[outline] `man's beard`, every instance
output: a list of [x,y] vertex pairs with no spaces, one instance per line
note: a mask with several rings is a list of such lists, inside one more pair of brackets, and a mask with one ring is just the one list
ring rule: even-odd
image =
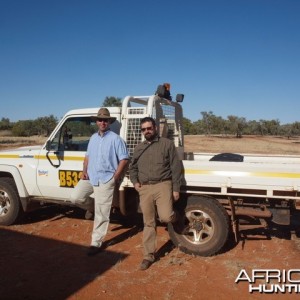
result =
[[153,141],[155,137],[155,134],[149,133],[147,134],[145,134],[145,139],[148,141]]

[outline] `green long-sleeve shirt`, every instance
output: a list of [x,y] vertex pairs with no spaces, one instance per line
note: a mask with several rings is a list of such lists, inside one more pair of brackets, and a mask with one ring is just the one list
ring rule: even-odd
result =
[[143,183],[150,181],[159,181],[171,178],[173,186],[173,191],[179,192],[182,178],[182,163],[179,159],[177,153],[174,143],[169,139],[157,136],[151,143],[150,146],[148,141],[145,141],[136,146],[133,155],[129,169],[130,174],[130,178],[133,184],[138,183],[136,182]]

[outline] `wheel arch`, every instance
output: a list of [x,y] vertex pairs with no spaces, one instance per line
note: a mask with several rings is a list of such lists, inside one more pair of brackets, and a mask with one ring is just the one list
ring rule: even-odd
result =
[[20,173],[18,169],[15,166],[3,165],[2,164],[0,174],[0,178],[12,178],[16,186],[20,199],[23,210],[26,211],[27,205],[27,200],[29,196],[28,192],[25,186]]

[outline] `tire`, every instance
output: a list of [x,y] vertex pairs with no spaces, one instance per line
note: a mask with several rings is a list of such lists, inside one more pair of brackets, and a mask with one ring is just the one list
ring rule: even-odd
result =
[[177,233],[174,229],[172,223],[168,223],[168,232],[173,243],[183,252],[188,254],[192,254],[200,256],[211,256],[219,253],[227,241],[229,233],[229,218],[227,213],[223,206],[218,201],[213,198],[205,196],[192,196],[187,200],[187,204],[185,208],[184,219],[184,229],[182,234]]
[[14,224],[20,215],[23,210],[22,210],[18,193],[14,182],[13,179],[9,178],[0,178],[0,225],[10,225]]

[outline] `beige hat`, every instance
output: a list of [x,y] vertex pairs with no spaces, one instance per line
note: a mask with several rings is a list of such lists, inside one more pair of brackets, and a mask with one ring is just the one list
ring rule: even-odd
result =
[[95,116],[91,116],[91,118],[95,120],[100,119],[109,119],[109,122],[112,123],[116,120],[116,117],[111,117],[110,114],[109,110],[106,108],[100,108],[98,112],[96,118]]

